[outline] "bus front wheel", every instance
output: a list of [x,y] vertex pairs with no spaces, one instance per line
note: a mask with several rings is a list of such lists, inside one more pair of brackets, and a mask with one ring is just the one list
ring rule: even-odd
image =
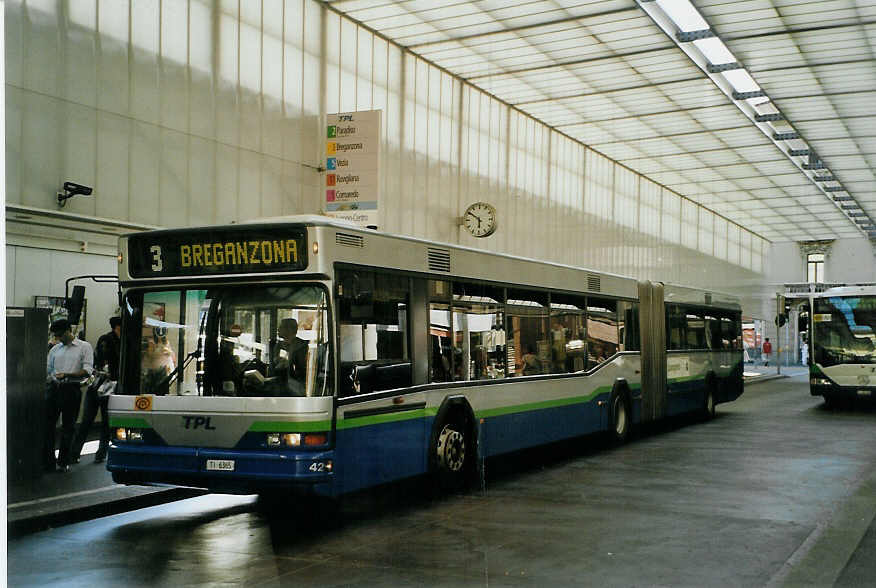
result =
[[471,457],[472,445],[469,440],[464,422],[459,420],[451,420],[442,424],[436,439],[433,454],[435,470],[441,487],[450,490],[459,489],[464,485],[468,461]]

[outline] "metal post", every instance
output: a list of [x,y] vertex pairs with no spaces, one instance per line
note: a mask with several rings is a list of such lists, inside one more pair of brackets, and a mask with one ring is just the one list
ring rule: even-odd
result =
[[781,322],[780,318],[784,310],[784,303],[783,296],[777,293],[777,303],[776,324],[777,328],[776,339],[777,348],[776,353],[776,359],[777,375],[781,375],[781,352],[782,348],[781,341],[781,328],[780,324]]

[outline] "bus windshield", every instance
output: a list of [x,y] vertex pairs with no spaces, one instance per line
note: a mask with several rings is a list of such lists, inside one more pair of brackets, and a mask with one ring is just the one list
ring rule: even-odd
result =
[[831,297],[815,299],[815,309],[813,313],[813,321],[815,329],[815,348],[814,361],[824,367],[850,363],[859,364],[876,363],[876,296],[866,297]]
[[326,290],[317,284],[273,285],[222,286],[199,289],[174,289],[129,293],[125,300],[125,319],[127,323],[126,393],[163,395],[273,397],[331,395],[329,345],[330,333]]

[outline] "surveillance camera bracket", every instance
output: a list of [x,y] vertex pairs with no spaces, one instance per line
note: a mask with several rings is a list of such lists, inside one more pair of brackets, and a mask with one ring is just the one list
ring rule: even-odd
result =
[[60,193],[60,191],[57,195],[57,199],[59,207],[65,207],[67,199],[71,198],[77,194],[65,193]]

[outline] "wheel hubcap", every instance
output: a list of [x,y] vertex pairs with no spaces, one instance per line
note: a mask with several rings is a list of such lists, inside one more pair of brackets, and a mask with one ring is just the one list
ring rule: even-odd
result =
[[465,458],[465,440],[463,435],[458,431],[446,425],[439,435],[437,446],[437,455],[440,466],[447,471],[456,472],[461,471]]
[[714,408],[714,403],[713,396],[711,392],[708,392],[707,397],[707,410],[710,414],[713,412]]

